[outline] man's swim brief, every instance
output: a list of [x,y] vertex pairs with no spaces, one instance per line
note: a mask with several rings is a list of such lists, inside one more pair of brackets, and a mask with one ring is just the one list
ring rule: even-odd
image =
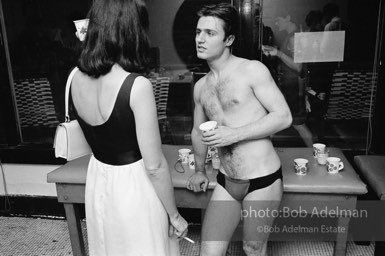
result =
[[217,183],[221,185],[235,200],[242,201],[246,195],[252,192],[269,186],[274,183],[278,179],[282,179],[282,170],[280,167],[277,171],[271,174],[264,176],[248,180],[233,179],[223,174],[222,172],[218,171],[217,178]]

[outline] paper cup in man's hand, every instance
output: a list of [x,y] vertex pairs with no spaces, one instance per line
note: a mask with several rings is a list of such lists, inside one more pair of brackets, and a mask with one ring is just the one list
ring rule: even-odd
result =
[[215,121],[207,121],[209,122],[202,123],[199,127],[199,128],[202,132],[202,133],[213,130],[217,127],[217,122]]

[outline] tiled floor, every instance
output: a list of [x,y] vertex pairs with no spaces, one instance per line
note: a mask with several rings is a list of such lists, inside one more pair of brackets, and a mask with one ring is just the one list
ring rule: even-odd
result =
[[[0,217],[0,255],[3,256],[57,256],[72,255],[67,225],[66,221],[61,219],[44,219],[16,217]],[[333,243],[329,242],[269,242],[268,249],[269,256],[331,256],[333,251]],[[197,243],[192,244],[185,240],[180,242],[182,256],[199,256],[199,247],[200,225],[195,225],[190,227],[188,236]],[[373,244],[366,246],[360,246],[353,243],[349,242],[346,256],[371,256],[375,253]],[[241,242],[232,242],[229,247],[228,255],[239,256],[243,256],[242,247]],[[85,232],[85,222],[82,222],[83,229]]]

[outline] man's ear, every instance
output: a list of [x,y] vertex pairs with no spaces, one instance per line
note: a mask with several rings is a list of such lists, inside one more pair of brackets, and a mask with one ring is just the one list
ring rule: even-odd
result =
[[229,46],[230,47],[233,43],[235,39],[235,36],[233,35],[231,35],[227,37],[226,42],[226,46]]

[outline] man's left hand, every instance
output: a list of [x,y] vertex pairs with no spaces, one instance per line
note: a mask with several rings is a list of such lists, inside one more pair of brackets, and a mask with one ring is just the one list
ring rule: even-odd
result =
[[231,145],[237,142],[238,142],[237,137],[237,133],[235,129],[224,126],[218,126],[216,129],[209,131],[203,133],[202,141],[205,145],[217,147],[221,147]]

